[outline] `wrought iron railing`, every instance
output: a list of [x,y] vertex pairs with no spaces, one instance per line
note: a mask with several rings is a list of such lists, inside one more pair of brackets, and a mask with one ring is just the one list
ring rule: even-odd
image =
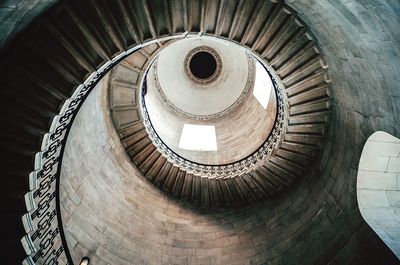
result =
[[[61,217],[59,192],[60,174],[63,154],[68,134],[78,110],[90,92],[108,71],[128,55],[146,46],[156,42],[187,37],[187,33],[180,35],[173,36],[151,41],[134,47],[107,62],[97,71],[88,77],[86,81],[77,88],[71,97],[64,104],[59,114],[54,117],[49,132],[44,135],[40,151],[35,156],[34,171],[30,172],[29,179],[30,190],[25,196],[25,201],[27,212],[22,218],[23,225],[27,234],[21,240],[27,256],[23,261],[23,265],[29,265],[42,264],[46,265],[61,264],[73,265],[64,234]],[[274,85],[278,103],[278,110],[275,124],[271,134],[263,145],[252,155],[236,163],[220,166],[211,166],[198,164],[187,160],[172,152],[162,141],[153,129],[144,104],[144,94],[141,95],[142,107],[145,124],[149,134],[157,148],[173,163],[183,169],[207,175],[219,176],[236,175],[240,172],[250,169],[270,153],[279,139],[284,121],[284,109],[282,93],[271,74]]]
[[61,216],[59,194],[60,172],[64,149],[70,128],[77,113],[80,107],[90,92],[107,72],[115,65],[130,54],[148,45],[161,41],[186,37],[187,33],[181,35],[173,36],[151,41],[144,44],[138,45],[118,55],[114,58],[103,65],[99,70],[95,72],[82,84],[77,88],[72,96],[64,104],[59,114],[53,118],[49,132],[44,135],[40,151],[35,156],[34,170],[29,175],[30,190],[25,196],[25,201],[27,213],[23,215],[22,220],[26,233],[27,233],[21,240],[23,246],[27,255],[23,262],[23,265],[29,265],[42,264],[46,265],[61,264],[73,264],[64,235]]
[[[210,165],[198,163],[185,158],[175,152],[163,141],[154,128],[146,106],[145,97],[147,89],[146,77],[147,77],[149,71],[148,69],[143,79],[140,95],[140,105],[142,112],[144,126],[152,142],[163,156],[170,162],[184,171],[205,177],[214,178],[228,178],[239,176],[249,172],[265,162],[266,158],[270,155],[279,142],[285,120],[284,101],[282,90],[271,73],[260,60],[260,62],[263,66],[270,77],[272,81],[277,101],[277,111],[273,128],[270,134],[261,146],[254,152],[248,156],[238,161],[229,164],[219,165]],[[152,63],[156,63],[156,59],[154,59]],[[149,65],[149,70],[152,64]]]

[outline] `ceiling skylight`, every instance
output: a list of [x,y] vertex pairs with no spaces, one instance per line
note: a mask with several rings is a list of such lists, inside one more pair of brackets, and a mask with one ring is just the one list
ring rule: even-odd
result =
[[256,69],[255,84],[253,94],[258,101],[264,109],[266,109],[270,98],[272,87],[273,87],[271,79],[269,75],[266,71],[265,69],[260,62],[256,61]]
[[217,150],[217,143],[216,139],[215,126],[207,125],[202,125],[184,124],[181,135],[178,147],[183,149],[197,151],[213,151]]

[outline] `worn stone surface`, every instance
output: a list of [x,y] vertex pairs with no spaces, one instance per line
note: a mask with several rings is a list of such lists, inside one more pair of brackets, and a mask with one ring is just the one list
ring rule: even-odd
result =
[[[115,264],[128,264],[131,259],[136,263],[159,264],[375,264],[383,263],[395,264],[394,259],[377,236],[362,219],[357,205],[356,194],[357,171],[362,148],[369,135],[376,130],[383,130],[399,136],[399,118],[397,106],[399,73],[397,65],[399,61],[398,46],[399,35],[398,28],[397,6],[393,2],[383,1],[370,4],[364,1],[300,1],[287,1],[300,13],[320,42],[322,50],[330,67],[329,71],[332,79],[333,113],[324,151],[305,177],[283,194],[270,201],[246,208],[234,210],[194,209],[170,198],[142,180],[128,161],[121,158],[111,162],[110,153],[114,159],[119,155],[106,146],[106,136],[102,135],[97,141],[92,135],[90,140],[95,142],[95,155],[104,154],[104,158],[85,160],[87,165],[79,164],[85,175],[75,176],[77,188],[82,191],[82,202],[79,209],[106,230],[101,232],[108,241],[96,245],[88,242],[71,246],[75,259],[84,254],[92,255],[100,265],[111,261]],[[91,222],[81,220],[80,226],[92,226]],[[82,229],[91,237],[90,229]],[[74,167],[72,161],[64,165]],[[73,173],[63,175],[71,179]],[[102,173],[93,170],[102,167]],[[75,226],[69,226],[72,233]],[[92,162],[94,167],[88,168]]]
[[383,132],[376,132],[369,138],[364,147],[360,161],[357,183],[357,197],[362,215],[374,230],[385,242],[398,257],[400,257],[400,187],[395,179],[398,174],[398,167],[400,167],[400,162],[395,162],[400,152],[400,139]]
[[[333,84],[331,92],[334,106],[326,145],[320,159],[316,159],[305,178],[271,202],[231,212],[214,212],[210,210],[195,210],[169,199],[168,207],[161,202],[167,199],[155,189],[144,192],[131,190],[125,196],[139,215],[129,215],[135,220],[133,228],[137,233],[130,236],[140,243],[130,245],[133,251],[127,251],[121,240],[129,235],[126,231],[120,236],[111,227],[100,221],[98,216],[126,225],[126,218],[116,218],[113,211],[130,212],[129,208],[106,200],[108,194],[122,192],[117,186],[119,179],[112,176],[112,170],[104,163],[103,170],[91,183],[83,177],[90,173],[82,168],[82,182],[73,183],[76,193],[98,196],[97,204],[88,206],[74,198],[83,219],[78,224],[89,223],[113,241],[118,247],[105,243],[99,238],[91,241],[89,236],[75,241],[74,256],[78,256],[98,244],[93,260],[95,264],[113,264],[125,262],[118,256],[133,254],[140,260],[132,259],[132,263],[140,264],[142,258],[163,252],[162,261],[166,264],[189,263],[270,264],[398,264],[360,215],[356,198],[357,171],[362,148],[369,135],[378,130],[386,131],[399,138],[400,95],[399,88],[399,1],[333,0],[289,0],[290,4],[298,11],[318,39],[329,66]],[[38,46],[45,47],[48,42],[51,48],[40,54],[36,42],[49,36],[49,32],[40,28],[28,38],[29,42],[18,42],[8,51],[2,72],[1,106],[2,110],[2,155],[8,159],[3,165],[4,179],[16,193],[6,192],[3,202],[10,205],[2,220],[7,219],[3,227],[10,228],[20,221],[20,215],[9,209],[23,209],[22,196],[25,191],[17,186],[27,187],[24,177],[31,171],[33,154],[39,150],[40,138],[48,129],[52,115],[56,114],[62,102],[85,76],[114,54],[137,41],[127,37],[122,42],[118,32],[108,33],[117,27],[98,27],[94,36],[90,29],[74,30],[62,36],[80,40],[63,50],[59,40],[47,39]],[[135,17],[144,28],[137,40],[141,41],[164,35],[170,26],[174,32],[199,31],[201,27],[228,36],[230,32],[230,16],[219,17],[222,22],[217,26],[212,20],[202,21],[199,13],[190,21],[176,13],[171,23],[163,23],[166,2],[147,1],[146,12],[154,10],[158,17]],[[101,19],[111,19],[95,13],[86,13],[90,1],[69,1],[77,3],[73,12],[97,25],[101,25]],[[172,248],[165,250],[161,244],[148,248],[151,242],[160,243],[167,237],[165,231],[173,231]],[[212,5],[209,15],[218,18],[218,1],[206,1]],[[96,3],[103,15],[116,10],[103,5],[105,1],[100,1]],[[133,1],[130,12],[143,11],[143,1]],[[89,192],[101,186],[96,184],[102,179],[107,184],[104,192]],[[207,248],[210,239],[214,245],[229,246],[220,251]],[[70,20],[60,22],[63,12],[54,16],[59,24],[73,25]],[[12,246],[6,236],[2,249],[13,251]],[[149,206],[160,207],[157,216],[152,216]],[[197,6],[198,1],[188,1],[190,11]],[[221,5],[221,10],[235,10],[236,5],[228,6]],[[235,37],[246,29],[238,28],[230,34]],[[197,217],[190,228],[190,234],[186,231],[193,215]],[[247,8],[244,13],[252,17],[254,10]],[[181,2],[171,0],[171,5],[182,7]],[[202,256],[192,257],[198,248]],[[28,52],[24,52],[30,44],[36,44]],[[128,21],[119,21],[119,25],[129,25]],[[218,261],[213,255],[223,253]],[[140,204],[139,198],[146,201],[152,203]],[[113,213],[106,216],[106,207]],[[66,60],[59,64],[54,58]],[[135,37],[135,32],[124,35]],[[257,24],[262,18],[254,17]],[[96,215],[89,215],[91,209]],[[149,240],[142,240],[144,234]],[[140,254],[136,249],[144,249]],[[95,232],[88,229],[85,233]],[[122,15],[115,18],[127,18]],[[29,78],[23,73],[30,73]]]

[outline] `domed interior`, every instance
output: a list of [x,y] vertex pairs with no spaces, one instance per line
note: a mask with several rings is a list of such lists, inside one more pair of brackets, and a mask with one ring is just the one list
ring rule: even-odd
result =
[[[277,108],[276,89],[266,68],[255,58],[232,43],[228,44],[212,38],[194,38],[180,40],[168,45],[161,50],[152,64],[148,66],[143,93],[142,108],[144,119],[148,119],[151,128],[146,128],[150,130],[154,129],[155,135],[171,150],[181,157],[190,161],[205,165],[222,165],[236,162],[244,159],[258,150],[266,141],[274,126],[277,114]],[[185,66],[181,62],[185,57],[176,57],[177,52],[183,53],[201,48],[205,44],[215,48],[214,53],[219,53],[222,67],[221,80],[209,85],[205,88],[191,81],[187,81],[184,77]],[[211,56],[215,62],[215,57],[208,52],[198,52],[193,55],[190,62],[199,54]],[[176,69],[172,72],[167,72],[166,69]],[[236,53],[236,60],[230,57]]]
[[[1,196],[3,237],[1,242],[3,263],[47,264],[52,262],[78,264],[84,255],[90,257],[91,263],[120,265],[135,264],[160,265],[185,264],[398,264],[399,260],[361,216],[357,199],[357,177],[361,152],[369,136],[379,130],[400,137],[399,107],[399,5],[397,1],[299,0],[276,1],[119,1],[114,5],[106,1],[9,1],[2,4],[1,73],[1,153],[6,159],[2,166],[4,192]],[[287,106],[284,142],[268,165],[255,174],[246,174],[247,178],[223,179],[226,186],[215,186],[205,178],[189,172],[191,182],[182,182],[183,171],[175,171],[157,151],[138,123],[141,119],[137,93],[146,65],[167,42],[202,35],[234,41],[253,51],[273,68],[284,86]],[[110,73],[95,90],[94,85],[109,69]],[[365,209],[377,219],[384,215]],[[159,179],[154,171],[169,172]],[[210,84],[225,83],[221,76]],[[398,212],[391,212],[392,218],[398,218]],[[122,57],[137,51],[134,57]],[[209,85],[198,87],[206,91]],[[194,115],[209,115],[204,111]]]

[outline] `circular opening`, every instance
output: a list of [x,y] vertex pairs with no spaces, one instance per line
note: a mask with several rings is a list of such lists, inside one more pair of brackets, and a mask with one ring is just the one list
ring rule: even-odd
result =
[[215,72],[217,67],[217,63],[216,60],[213,55],[208,52],[204,51],[201,51],[195,54],[194,54],[190,61],[189,67],[192,74],[196,77],[200,79],[206,79],[212,77]]

